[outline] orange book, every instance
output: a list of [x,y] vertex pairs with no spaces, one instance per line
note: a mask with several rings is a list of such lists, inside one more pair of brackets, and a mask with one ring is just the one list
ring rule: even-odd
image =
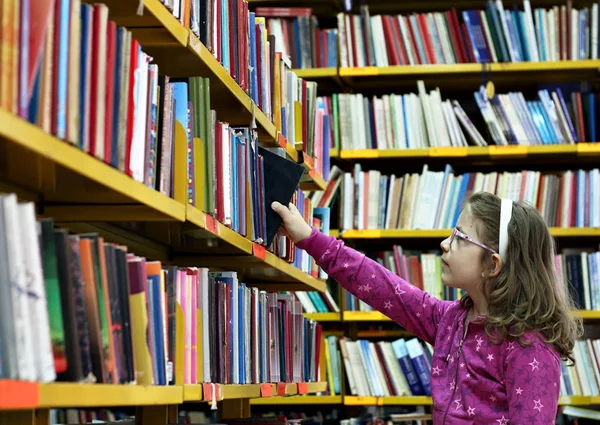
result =
[[84,299],[90,339],[90,349],[92,364],[92,370],[98,383],[105,383],[106,371],[102,338],[102,332],[100,324],[100,312],[98,306],[98,299],[96,289],[96,283],[92,251],[92,242],[90,239],[80,238],[80,257],[82,277],[84,284]]

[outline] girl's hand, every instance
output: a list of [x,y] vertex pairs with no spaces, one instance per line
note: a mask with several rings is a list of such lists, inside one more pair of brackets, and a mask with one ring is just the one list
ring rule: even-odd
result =
[[281,234],[290,238],[295,243],[299,242],[309,237],[312,233],[312,229],[305,221],[295,206],[291,202],[289,205],[289,209],[278,202],[273,202],[271,206],[273,210],[279,214],[283,221],[280,231]]

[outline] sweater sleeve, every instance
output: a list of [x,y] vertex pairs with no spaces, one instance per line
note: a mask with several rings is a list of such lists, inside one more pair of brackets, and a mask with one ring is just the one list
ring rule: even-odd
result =
[[345,246],[344,242],[333,237],[327,236],[313,228],[311,235],[296,246],[307,251],[327,273],[351,293],[375,309],[381,312],[403,327],[412,332],[418,337],[434,345],[439,322],[451,302],[438,300],[392,273],[384,267],[355,250]]
[[509,342],[507,349],[511,352],[506,356],[505,371],[505,377],[510,425],[527,424],[554,425],[556,416],[560,391],[561,366],[558,356],[546,346],[538,343],[524,348],[517,342]]

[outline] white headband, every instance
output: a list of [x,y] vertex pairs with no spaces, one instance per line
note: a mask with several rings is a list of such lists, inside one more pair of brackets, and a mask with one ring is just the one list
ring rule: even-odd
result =
[[509,199],[503,198],[501,200],[500,231],[499,232],[499,254],[504,263],[506,260],[506,252],[508,245],[508,225],[512,217],[513,201]]

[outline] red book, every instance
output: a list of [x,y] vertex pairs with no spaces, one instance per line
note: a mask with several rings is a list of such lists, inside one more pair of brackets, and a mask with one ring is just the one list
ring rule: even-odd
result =
[[89,133],[90,131],[90,153],[99,159],[104,160],[104,151],[106,116],[105,118],[106,105],[104,105],[106,93],[106,43],[108,8],[104,5],[95,5],[94,8],[92,41],[91,86],[90,111],[91,111]]
[[116,35],[117,27],[114,21],[108,21],[107,32],[106,67],[107,71],[106,76],[106,93],[105,100],[106,98],[105,130],[104,153],[104,162],[111,163],[112,145],[113,123],[113,115],[114,113],[118,114],[118,111],[113,111],[114,85],[114,70],[116,58]]
[[464,42],[467,48],[465,50],[466,56],[468,60],[468,62],[473,63],[475,62],[473,55],[473,48],[469,37],[468,36],[468,31],[465,24],[464,21],[461,25],[462,34]]
[[[350,30],[352,46],[348,46],[352,48],[353,63],[348,66],[355,67],[359,66],[359,61],[357,49],[357,32],[361,30],[362,25],[358,28],[355,27],[355,22],[352,15],[345,15],[348,17],[347,22]],[[365,50],[365,55],[368,56],[368,50]],[[363,36],[364,38],[364,31]]]
[[[55,5],[55,0],[35,0],[35,7],[29,7],[28,13],[29,17],[29,42],[28,65],[28,83],[27,98],[29,99],[31,95],[35,81],[36,76],[41,63],[42,57],[44,40],[46,35],[47,29],[50,23],[52,9]],[[33,6],[32,2],[29,6]],[[56,33],[60,32],[57,29]]]
[[450,12],[446,12],[446,16],[449,24],[450,25],[452,41],[460,63],[468,63],[467,55],[465,51],[465,46],[463,42],[460,28],[458,18],[457,10],[454,7]]
[[[138,67],[138,54],[140,46],[137,40],[133,39],[132,38],[130,58],[129,88],[127,119],[126,141],[125,152],[125,173],[132,177],[132,172],[130,166],[131,148],[133,136],[134,124],[135,102],[134,103],[135,91],[135,74]],[[164,109],[168,111],[169,107]]]
[[389,65],[401,65],[399,53],[396,48],[396,42],[398,39],[396,38],[392,28],[393,27],[392,20],[391,16],[383,16],[382,20],[384,36],[388,58]]
[[577,116],[581,130],[581,133],[579,142],[586,142],[586,140],[585,125],[583,116],[584,116],[582,104],[581,93],[576,91],[575,95],[576,99],[576,104]]
[[427,60],[429,64],[435,64],[437,63],[434,50],[433,45],[432,39],[429,30],[427,22],[427,18],[425,14],[418,14],[417,17],[418,28],[420,32],[426,54]]
[[405,46],[403,41],[404,39],[399,23],[398,19],[392,17],[391,22],[393,34],[394,39],[398,41],[397,42],[399,47],[399,59],[401,65],[408,65],[409,63],[407,54]]
[[256,37],[256,65],[258,93],[258,105],[259,109],[263,110],[262,99],[262,89],[263,91],[262,82],[262,72],[264,72],[261,66],[261,59],[264,54],[262,47],[262,39],[260,29],[260,25],[256,24],[254,29]]
[[238,0],[237,17],[237,55],[238,71],[237,80],[242,90],[246,91],[246,73],[247,68],[244,68],[245,62],[245,54],[247,46],[245,35],[245,23],[248,19],[247,13],[245,15],[246,2]]
[[222,12],[223,14],[222,7],[222,2],[218,0],[216,2],[216,10],[215,14],[216,24],[216,46],[214,46],[215,56],[217,61],[221,62],[222,54],[222,34],[221,30]]

